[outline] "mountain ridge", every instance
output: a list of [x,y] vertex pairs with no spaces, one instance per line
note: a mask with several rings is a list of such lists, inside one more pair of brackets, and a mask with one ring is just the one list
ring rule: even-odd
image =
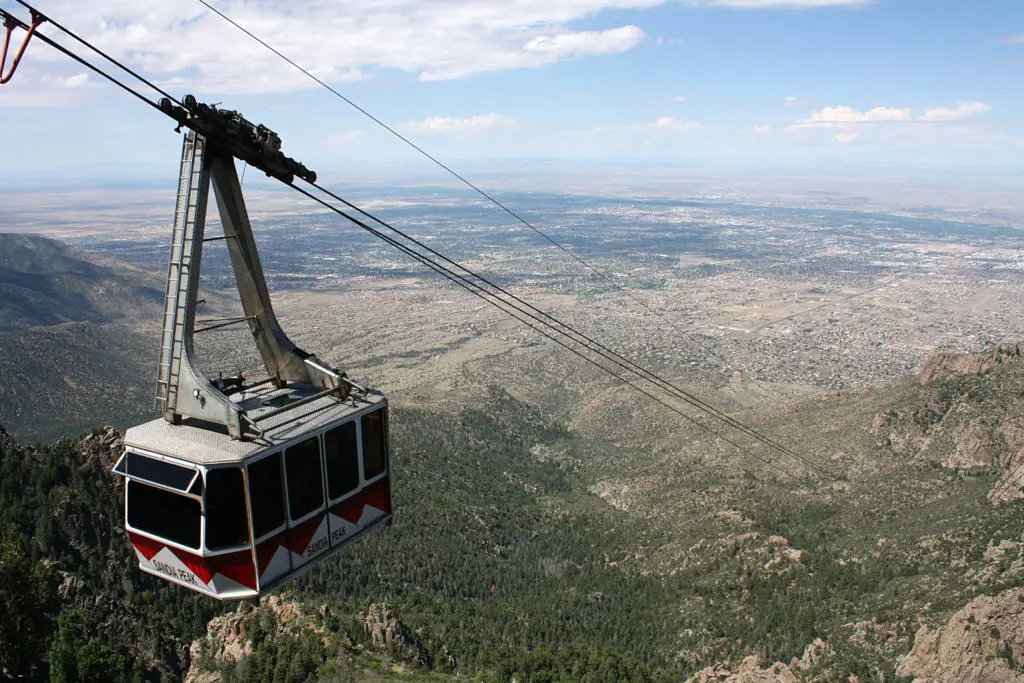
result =
[[70,322],[104,323],[156,319],[162,310],[164,293],[157,276],[126,262],[95,255],[43,236],[26,234],[0,233],[0,297],[5,304],[0,310],[0,333]]

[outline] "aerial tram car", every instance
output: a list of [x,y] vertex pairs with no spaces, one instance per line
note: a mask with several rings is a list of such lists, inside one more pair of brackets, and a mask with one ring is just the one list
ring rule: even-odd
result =
[[[218,599],[253,598],[319,563],[370,530],[390,522],[392,515],[388,437],[388,404],[383,394],[360,386],[289,340],[274,315],[235,166],[236,157],[289,184],[297,176],[314,183],[317,175],[280,151],[281,139],[266,127],[252,124],[236,112],[218,109],[187,96],[179,107],[165,99],[159,104],[185,131],[168,271],[156,396],[161,417],[125,431],[125,451],[113,470],[125,480],[125,526],[142,570]],[[198,365],[193,348],[193,335],[233,324],[248,324],[267,375],[252,382],[243,376],[207,378]],[[244,315],[238,318],[196,321],[197,298],[203,243],[213,240],[226,240]],[[224,230],[223,236],[205,237],[205,221],[209,191],[212,185]]]

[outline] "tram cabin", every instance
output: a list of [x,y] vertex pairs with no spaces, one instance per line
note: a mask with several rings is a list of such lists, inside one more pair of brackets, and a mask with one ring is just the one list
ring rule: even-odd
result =
[[[143,570],[218,599],[235,599],[255,597],[316,564],[366,532],[391,520],[387,403],[383,396],[372,393],[342,402],[329,396],[280,412],[281,405],[303,399],[302,391],[265,386],[260,390],[248,390],[240,403],[265,432],[248,440],[232,440],[223,427],[188,419],[176,426],[160,418],[126,431],[125,453],[115,466],[115,472],[125,478],[125,525]],[[271,416],[264,422],[259,422],[260,411]]]

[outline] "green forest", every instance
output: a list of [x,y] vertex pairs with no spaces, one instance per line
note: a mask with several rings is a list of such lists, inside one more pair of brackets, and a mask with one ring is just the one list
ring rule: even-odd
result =
[[[538,443],[583,457],[590,445],[538,409],[493,388],[485,401],[457,415],[398,408],[391,414],[394,523],[340,552],[279,591],[317,616],[321,636],[303,632],[285,637],[256,609],[244,628],[253,652],[237,662],[204,656],[196,665],[231,681],[389,680],[396,665],[410,680],[573,681],[676,681],[717,662],[735,662],[753,653],[767,663],[799,658],[817,637],[826,641],[827,651],[807,673],[825,681],[855,673],[861,680],[894,680],[895,657],[909,650],[922,605],[948,612],[979,591],[949,567],[949,556],[919,557],[898,545],[879,547],[876,538],[906,533],[908,540],[937,525],[948,531],[950,552],[961,547],[956,534],[970,533],[969,561],[978,561],[989,538],[1012,536],[1021,512],[1018,504],[969,515],[991,483],[990,477],[957,478],[946,472],[927,474],[953,492],[939,504],[893,516],[868,497],[858,504],[789,500],[751,483],[742,515],[751,520],[745,535],[732,534],[720,521],[679,526],[617,510],[592,493],[572,468],[534,455]],[[11,679],[68,681],[179,680],[190,667],[189,644],[204,635],[209,619],[238,609],[141,574],[122,528],[121,487],[109,471],[120,449],[116,431],[101,430],[36,448],[17,445],[3,434],[0,482],[0,613],[0,670]],[[376,649],[361,619],[373,605],[384,605],[396,618],[402,638],[386,650]],[[694,543],[693,559],[667,569],[642,558],[644,551]],[[993,593],[1021,583],[1010,574],[982,588]],[[771,560],[789,546],[801,548],[798,561]],[[870,623],[871,637],[854,637]]]

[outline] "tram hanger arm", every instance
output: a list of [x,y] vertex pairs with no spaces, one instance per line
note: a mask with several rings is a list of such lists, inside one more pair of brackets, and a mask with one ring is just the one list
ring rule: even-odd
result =
[[[38,26],[47,20],[43,15],[32,9],[31,11],[32,23],[28,26],[9,13],[3,12],[4,23],[6,31],[3,47],[0,53],[0,84],[6,84],[12,79],[25,52]],[[6,75],[3,72],[14,28],[21,28],[27,32],[20,47],[13,59],[10,69]]]

